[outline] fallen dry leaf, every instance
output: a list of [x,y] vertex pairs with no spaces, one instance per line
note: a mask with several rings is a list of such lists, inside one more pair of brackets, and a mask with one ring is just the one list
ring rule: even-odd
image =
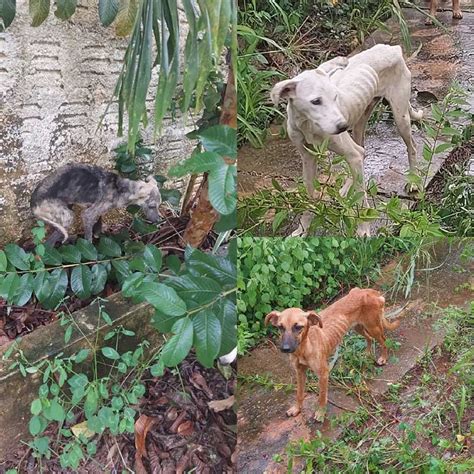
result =
[[95,433],[89,429],[88,429],[87,425],[87,421],[83,421],[83,422],[77,424],[71,427],[71,430],[73,434],[77,437],[78,437],[82,434],[83,435],[87,438],[89,438],[95,435]]
[[187,420],[180,424],[177,429],[177,434],[181,435],[182,436],[190,436],[194,431],[194,427],[193,423],[189,420]]
[[232,396],[222,400],[215,400],[208,402],[208,404],[209,408],[216,412],[224,411],[224,410],[232,408],[235,402],[235,398],[233,394]]
[[142,456],[148,457],[145,444],[147,434],[150,428],[152,427],[156,420],[152,417],[150,417],[142,413],[136,421],[134,426],[135,428],[135,446],[137,451],[137,455],[140,459],[140,462]]
[[212,398],[213,395],[205,379],[198,371],[194,372],[190,378],[191,383],[197,388],[205,392],[208,397]]

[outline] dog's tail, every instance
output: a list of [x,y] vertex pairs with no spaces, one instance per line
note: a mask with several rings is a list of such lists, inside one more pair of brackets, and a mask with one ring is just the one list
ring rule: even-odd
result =
[[415,121],[419,121],[422,119],[423,115],[423,110],[415,110],[409,103],[409,114],[411,119]]
[[381,294],[378,298],[382,307],[381,308],[381,312],[382,312],[381,316],[381,320],[383,325],[385,329],[392,330],[398,328],[400,324],[400,320],[398,320],[391,322],[385,318],[384,309],[385,299]]
[[396,320],[392,322],[386,319],[384,314],[382,314],[382,323],[385,329],[392,330],[394,330],[399,327],[400,323],[400,320]]

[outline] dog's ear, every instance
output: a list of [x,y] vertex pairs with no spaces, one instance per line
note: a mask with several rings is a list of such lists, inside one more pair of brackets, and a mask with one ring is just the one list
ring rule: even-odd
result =
[[318,324],[322,329],[323,325],[323,324],[320,316],[314,311],[311,311],[307,313],[307,319],[310,326]]
[[291,79],[288,80],[280,81],[273,87],[270,94],[272,102],[277,106],[281,98],[291,98],[295,96],[295,92],[297,81]]
[[278,322],[278,320],[280,313],[276,311],[271,311],[273,312],[268,313],[265,318],[265,325],[267,325],[270,323],[274,326],[276,326]]

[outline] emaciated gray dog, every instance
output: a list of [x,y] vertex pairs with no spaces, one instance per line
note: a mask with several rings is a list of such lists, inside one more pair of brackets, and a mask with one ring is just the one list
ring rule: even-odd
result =
[[156,223],[160,217],[159,206],[161,202],[161,195],[156,181],[151,175],[144,181],[136,181],[125,178],[96,166],[81,164],[69,164],[60,168],[40,182],[34,191],[31,198],[31,210],[36,217],[53,226],[55,230],[47,240],[49,244],[53,245],[60,240],[64,243],[68,237],[68,230],[74,219],[72,205],[78,205],[85,208],[82,213],[85,238],[92,242],[93,233],[97,236],[101,230],[101,216],[108,211],[115,208],[123,208],[133,204],[141,207],[147,219]]

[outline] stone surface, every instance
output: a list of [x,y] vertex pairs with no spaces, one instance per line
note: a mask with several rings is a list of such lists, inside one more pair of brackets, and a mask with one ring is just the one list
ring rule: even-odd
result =
[[[0,245],[21,237],[27,237],[31,222],[29,199],[32,189],[47,173],[68,162],[85,162],[113,168],[113,149],[125,139],[117,137],[117,104],[113,103],[106,113],[106,109],[122,65],[127,40],[117,38],[113,27],[105,28],[100,25],[97,10],[97,0],[79,0],[76,12],[70,21],[61,21],[54,16],[53,11],[40,27],[31,27],[27,1],[17,2],[17,14],[15,20],[5,33],[0,34]],[[143,133],[145,144],[150,145],[154,153],[155,171],[164,175],[171,164],[189,155],[194,144],[184,136],[189,131],[180,116],[174,122],[169,115],[165,120],[163,134],[154,141],[151,125]],[[154,99],[151,94],[148,100],[149,112],[153,110]],[[156,90],[157,73],[152,78],[151,91]],[[184,26],[184,13],[180,12],[181,22]],[[102,127],[97,128],[104,112]]]
[[[35,364],[47,358],[51,359],[60,354],[71,355],[82,349],[98,349],[102,346],[104,335],[114,328],[121,326],[135,332],[135,337],[121,337],[117,351],[122,352],[135,349],[138,343],[148,339],[152,350],[157,348],[162,342],[161,337],[149,322],[153,310],[148,304],[130,305],[118,294],[110,297],[103,307],[113,320],[113,326],[109,326],[99,319],[97,305],[92,305],[71,315],[77,324],[67,345],[64,341],[65,326],[61,326],[59,321],[38,328],[30,334],[15,342],[17,346],[9,358],[4,360],[3,356],[11,345],[7,345],[0,347],[0,427],[0,460],[9,451],[17,447],[20,441],[27,441],[29,437],[28,423],[31,416],[30,404],[37,397],[38,389],[42,382],[39,372],[24,378],[18,369],[10,370],[9,368],[14,360],[18,350],[22,351],[24,356],[31,364]],[[81,364],[82,372],[92,376],[90,364],[92,359],[92,351],[88,360]]]

